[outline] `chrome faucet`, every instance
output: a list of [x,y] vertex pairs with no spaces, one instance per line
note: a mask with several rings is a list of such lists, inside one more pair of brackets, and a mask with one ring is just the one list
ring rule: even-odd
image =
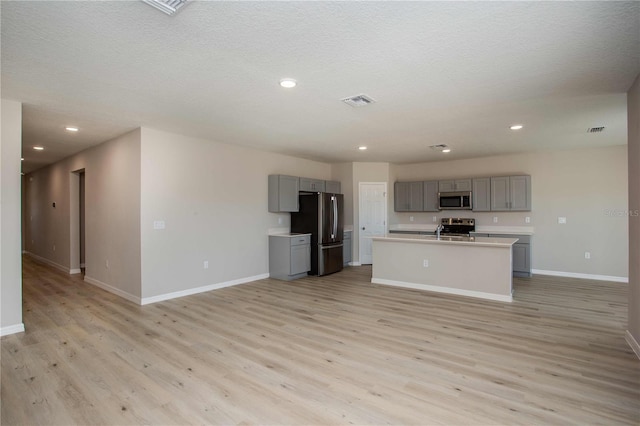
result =
[[437,239],[440,239],[440,236],[441,232],[444,228],[445,227],[441,224],[439,224],[436,229],[437,237]]

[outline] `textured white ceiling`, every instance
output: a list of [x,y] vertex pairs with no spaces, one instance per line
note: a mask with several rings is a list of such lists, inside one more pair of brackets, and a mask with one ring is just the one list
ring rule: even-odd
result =
[[[626,92],[640,71],[640,2],[191,2],[172,18],[139,1],[85,1],[79,2],[1,1],[2,97],[23,101],[25,170],[31,170],[137,127],[143,126],[324,161],[363,161],[418,162],[537,150],[626,144]],[[363,92],[378,102],[367,107],[351,108],[339,100]],[[284,90],[277,84],[282,77],[294,77],[300,84],[294,89]],[[454,151],[445,156],[427,148],[434,144],[449,144]],[[70,123],[81,127],[79,134],[69,134],[62,129]],[[602,134],[587,134],[587,127],[607,126]],[[45,144],[47,151],[38,154],[30,149],[33,144]],[[515,122],[526,126],[517,134],[507,128]],[[363,153],[355,148],[363,143],[370,148]]]

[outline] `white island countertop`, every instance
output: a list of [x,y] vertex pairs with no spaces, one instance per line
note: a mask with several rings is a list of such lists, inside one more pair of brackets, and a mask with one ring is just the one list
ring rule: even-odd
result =
[[472,237],[448,236],[442,235],[439,240],[437,236],[431,235],[401,234],[392,234],[381,236],[373,237],[373,241],[395,241],[411,243],[428,244],[461,245],[474,246],[478,247],[482,246],[495,247],[510,247],[519,240],[516,238],[487,237]]

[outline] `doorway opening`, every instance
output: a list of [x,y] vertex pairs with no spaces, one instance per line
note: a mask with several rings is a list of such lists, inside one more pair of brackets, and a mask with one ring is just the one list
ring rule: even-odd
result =
[[71,172],[70,179],[70,270],[71,274],[80,273],[84,275],[85,269],[85,253],[86,249],[85,238],[85,169],[81,169]]

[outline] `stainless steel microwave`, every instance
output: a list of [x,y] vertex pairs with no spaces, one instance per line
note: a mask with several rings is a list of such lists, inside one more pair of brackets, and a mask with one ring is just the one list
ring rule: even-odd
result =
[[439,210],[471,210],[472,206],[472,195],[471,191],[462,191],[458,192],[438,192],[439,206]]

